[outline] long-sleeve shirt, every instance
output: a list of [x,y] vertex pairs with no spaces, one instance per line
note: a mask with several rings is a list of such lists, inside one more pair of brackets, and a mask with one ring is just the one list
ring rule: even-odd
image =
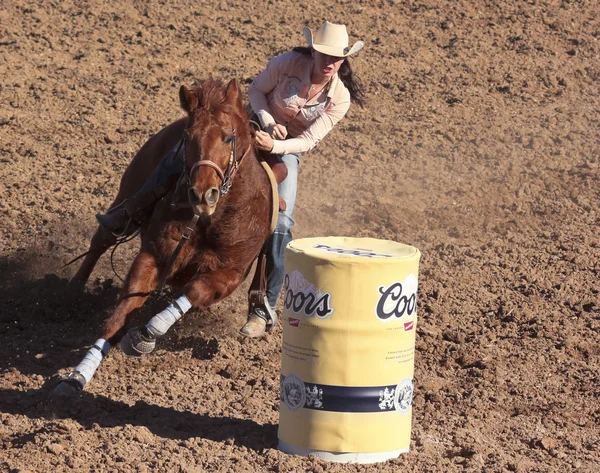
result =
[[280,124],[286,127],[291,138],[284,140],[274,140],[272,154],[300,153],[308,151],[315,147],[347,112],[350,105],[350,93],[336,74],[322,90],[313,90],[311,82],[311,73],[314,61],[312,56],[293,51],[291,51],[270,60],[264,70],[255,78],[248,91],[251,106],[264,127],[274,124]]

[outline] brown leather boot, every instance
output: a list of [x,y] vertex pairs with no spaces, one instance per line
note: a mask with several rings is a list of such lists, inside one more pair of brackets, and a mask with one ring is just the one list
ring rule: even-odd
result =
[[264,336],[267,329],[268,320],[268,316],[266,311],[262,308],[257,307],[253,311],[248,317],[247,321],[244,325],[240,330],[239,333],[243,336],[251,338],[256,338]]

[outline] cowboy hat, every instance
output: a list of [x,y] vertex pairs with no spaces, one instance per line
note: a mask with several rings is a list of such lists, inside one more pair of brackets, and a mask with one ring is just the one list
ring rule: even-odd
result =
[[316,32],[314,38],[310,28],[304,27],[303,33],[306,40],[313,49],[327,55],[338,57],[345,57],[354,54],[363,48],[363,41],[356,41],[350,49],[348,46],[348,36],[345,25],[335,24],[326,21]]

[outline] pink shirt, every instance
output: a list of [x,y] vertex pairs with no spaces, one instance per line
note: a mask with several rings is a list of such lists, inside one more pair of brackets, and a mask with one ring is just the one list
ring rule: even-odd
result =
[[251,106],[264,127],[275,123],[285,125],[291,138],[284,140],[274,140],[273,154],[299,153],[309,151],[317,145],[346,113],[350,106],[350,93],[336,74],[325,88],[320,91],[311,90],[311,82],[310,77],[313,65],[313,57],[295,51],[291,51],[270,60],[264,70],[255,78],[248,91]]

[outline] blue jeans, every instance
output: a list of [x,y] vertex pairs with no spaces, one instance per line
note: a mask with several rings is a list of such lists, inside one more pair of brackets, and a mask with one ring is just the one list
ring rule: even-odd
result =
[[279,184],[278,188],[279,196],[286,201],[286,211],[279,211],[278,221],[272,239],[272,244],[267,256],[267,296],[270,307],[275,308],[276,303],[283,284],[285,274],[284,267],[285,249],[287,245],[292,239],[291,229],[294,225],[293,214],[296,200],[299,162],[299,154],[286,154],[281,157],[286,166],[288,173],[286,179]]
[[162,159],[152,174],[135,195],[139,195],[146,192],[149,192],[165,182],[171,176],[179,176],[185,167],[184,156],[184,146],[179,146],[179,142],[168,155]]

